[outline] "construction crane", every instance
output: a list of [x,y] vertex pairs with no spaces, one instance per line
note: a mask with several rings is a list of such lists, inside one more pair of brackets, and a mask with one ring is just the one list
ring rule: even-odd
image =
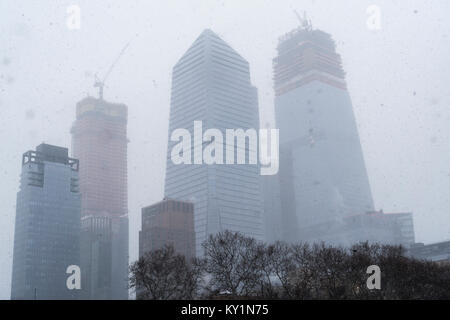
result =
[[311,21],[308,21],[305,10],[303,13],[303,17],[301,17],[299,13],[295,10],[293,10],[299,21],[301,26],[302,27],[306,30],[310,31],[312,30],[312,26]]
[[117,63],[128,47],[130,43],[129,41],[123,48],[119,54],[106,73],[102,80],[101,80],[96,76],[95,75],[96,80],[93,86],[99,89],[99,99],[102,100],[103,100],[103,93],[105,82],[110,74],[114,67]]

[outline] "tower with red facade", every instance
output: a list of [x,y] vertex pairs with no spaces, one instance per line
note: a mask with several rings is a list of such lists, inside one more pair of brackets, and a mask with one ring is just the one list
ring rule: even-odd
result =
[[76,108],[76,119],[72,128],[72,143],[73,155],[77,157],[84,166],[79,173],[82,202],[81,214],[82,218],[81,257],[82,283],[82,290],[86,299],[128,299],[127,285],[128,267],[128,222],[127,183],[127,106],[123,104],[111,103],[99,98],[88,97],[78,102]]

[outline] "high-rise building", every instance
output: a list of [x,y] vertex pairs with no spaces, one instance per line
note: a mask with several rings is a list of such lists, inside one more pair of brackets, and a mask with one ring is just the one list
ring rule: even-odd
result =
[[20,187],[17,198],[14,245],[11,299],[42,299],[49,300],[77,298],[77,290],[69,290],[66,285],[67,278],[71,275],[66,273],[68,267],[72,265],[79,265],[80,213],[81,203],[78,181],[79,161],[68,157],[68,149],[46,144],[37,145],[36,151],[29,151],[23,154]]
[[[99,98],[87,97],[78,103],[76,109],[76,120],[73,125],[72,132],[73,155],[80,160],[80,191],[82,195],[82,207],[81,214],[83,219],[82,260],[86,264],[81,267],[86,275],[84,280],[91,284],[84,289],[85,297],[92,299],[128,299],[127,281],[128,277],[128,214],[127,191],[127,105],[111,103]],[[110,265],[106,270],[110,270],[109,285],[103,279],[99,282],[87,278],[101,271],[99,266]],[[102,250],[98,251],[97,245],[101,243]],[[99,236],[104,238],[99,242]]]
[[[195,145],[195,141],[191,145],[192,164],[173,164],[171,157],[172,148],[178,143],[170,140],[171,133],[178,128],[186,129],[194,137],[194,121],[202,121],[202,131],[214,128],[226,136],[226,129],[247,129],[252,128],[258,130],[259,122],[257,91],[250,83],[249,63],[211,30],[205,30],[195,41],[173,68],[168,148],[165,184],[165,195],[170,198],[185,200],[194,203],[194,215],[196,254],[203,255],[202,244],[209,235],[228,229],[262,240],[263,236],[262,211],[260,188],[259,166],[255,164],[236,164],[232,165],[195,163],[194,159],[198,156],[197,148],[204,148],[207,144]],[[251,151],[248,143],[245,150],[247,157]]]
[[164,199],[164,200],[142,209],[142,231],[139,232],[139,257],[143,256],[145,253],[162,248],[166,245],[173,245],[176,253],[184,255],[188,261],[195,256],[194,210],[194,205],[189,202],[170,199]]
[[362,213],[373,210],[373,203],[367,174],[351,101],[346,84],[340,57],[336,52],[335,44],[330,35],[322,31],[312,29],[311,25],[305,22],[302,26],[280,38],[277,49],[278,55],[273,61],[274,75],[276,123],[280,134],[280,167],[279,174],[283,232],[287,241],[302,241],[302,233],[315,225],[338,221],[347,216]]

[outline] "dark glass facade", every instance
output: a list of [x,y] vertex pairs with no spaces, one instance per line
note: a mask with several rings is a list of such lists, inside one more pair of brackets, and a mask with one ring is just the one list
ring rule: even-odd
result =
[[78,291],[67,289],[66,280],[70,275],[66,273],[67,267],[74,265],[79,266],[80,214],[81,202],[78,184],[78,160],[68,158],[68,149],[45,144],[41,144],[35,151],[28,151],[23,156],[20,190],[17,195],[12,281],[11,299],[74,299],[78,297]]

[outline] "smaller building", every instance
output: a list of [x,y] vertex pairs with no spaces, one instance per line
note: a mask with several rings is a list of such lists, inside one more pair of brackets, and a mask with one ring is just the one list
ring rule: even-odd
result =
[[166,245],[173,245],[176,252],[183,255],[189,260],[195,256],[195,243],[194,220],[194,205],[190,202],[165,198],[160,202],[142,209],[142,231],[139,232],[139,256],[143,256],[145,253],[162,248]]
[[288,241],[283,233],[283,218],[280,200],[279,177],[277,173],[276,175],[261,175],[261,186],[263,199],[264,225],[265,229],[264,230],[265,236],[264,240],[269,243],[272,243],[276,241]]
[[353,241],[368,241],[373,243],[378,242],[376,243],[395,245],[401,245],[406,248],[409,248],[415,241],[413,221],[413,217],[412,213],[384,213],[381,209],[381,211],[366,212],[365,214],[348,217],[346,220],[348,232],[353,234]]
[[302,237],[308,242],[324,242],[335,245],[350,246],[359,242],[364,242],[397,245],[401,245],[408,249],[415,241],[413,219],[412,213],[385,213],[382,211],[374,211],[361,214],[349,216],[343,219],[321,224],[314,227],[310,227],[301,229]]
[[111,290],[112,272],[111,268],[112,254],[112,219],[108,216],[86,216],[81,218],[81,239],[80,243],[81,249],[82,290],[81,296],[83,300],[102,300],[111,299]]
[[430,260],[436,262],[440,264],[450,264],[450,241],[441,242],[425,245],[422,243],[417,243],[411,246],[408,252],[409,255],[415,258],[419,259]]

